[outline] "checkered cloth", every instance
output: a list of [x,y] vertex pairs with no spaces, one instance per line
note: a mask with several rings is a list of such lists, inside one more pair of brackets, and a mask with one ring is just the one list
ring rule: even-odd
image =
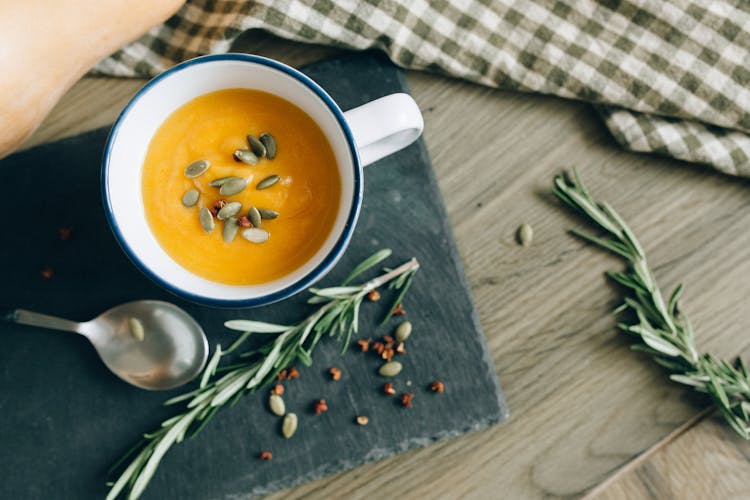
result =
[[95,66],[96,73],[121,76],[153,76],[176,62],[199,55],[229,51],[232,42],[245,30],[259,28],[291,40],[359,49],[380,48],[400,66],[442,72],[486,85],[507,89],[550,94],[594,103],[617,141],[628,149],[661,154],[710,165],[729,174],[750,176],[750,21],[750,3],[746,0],[610,0],[565,2],[548,0],[255,0],[190,0],[173,18]]

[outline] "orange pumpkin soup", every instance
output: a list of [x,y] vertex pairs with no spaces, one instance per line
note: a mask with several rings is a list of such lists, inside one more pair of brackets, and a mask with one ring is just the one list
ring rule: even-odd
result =
[[[235,285],[261,284],[287,275],[308,261],[320,248],[329,235],[335,221],[341,193],[341,182],[332,148],[318,125],[302,109],[279,97],[263,92],[244,89],[229,89],[206,94],[190,101],[171,114],[156,132],[149,145],[142,171],[142,194],[147,221],[159,244],[177,262],[192,273],[219,283]],[[242,203],[242,207],[234,218],[246,217],[251,206],[278,212],[278,218],[262,220],[259,228],[267,232],[268,239],[259,244],[242,237],[248,222],[243,219],[235,237],[228,242],[222,234],[225,221],[213,216],[215,227],[208,233],[199,219],[200,209],[218,207],[219,200]],[[235,160],[232,154],[237,150],[250,150],[247,135],[258,137],[265,133],[272,134],[278,149],[274,158],[260,157],[257,164],[251,165]],[[247,187],[237,194],[221,196],[219,187],[209,186],[210,182],[225,177],[238,177],[247,180]],[[197,177],[187,177],[185,168],[198,160],[208,160],[210,167]],[[200,194],[196,204],[188,207],[181,201],[185,193],[194,189]],[[258,182],[278,174],[279,181],[265,189],[257,189]]]

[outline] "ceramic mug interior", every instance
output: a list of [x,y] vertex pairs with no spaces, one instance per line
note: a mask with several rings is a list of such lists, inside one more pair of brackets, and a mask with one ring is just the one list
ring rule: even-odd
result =
[[[335,264],[348,243],[358,216],[362,198],[362,171],[354,138],[343,113],[332,99],[314,81],[290,67],[266,58],[244,54],[222,54],[194,59],[181,64],[156,77],[140,90],[125,108],[112,128],[104,152],[102,171],[102,190],[106,215],[119,243],[127,255],[142,271],[159,284],[176,294],[200,303],[217,306],[251,306],[267,304],[287,297],[313,284]],[[272,93],[293,103],[306,112],[320,127],[328,139],[335,155],[341,182],[341,195],[336,219],[329,236],[314,256],[301,266],[282,278],[262,284],[245,286],[227,285],[207,280],[190,272],[175,262],[161,247],[149,228],[144,211],[141,183],[141,169],[152,137],[168,116],[181,106],[200,95],[228,88],[248,88]]]

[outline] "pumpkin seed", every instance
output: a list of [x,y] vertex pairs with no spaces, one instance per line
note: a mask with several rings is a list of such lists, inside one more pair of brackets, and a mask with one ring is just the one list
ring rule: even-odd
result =
[[199,210],[199,217],[200,223],[203,228],[205,232],[210,233],[214,228],[215,223],[211,212],[208,208],[204,207]]
[[267,189],[277,183],[280,179],[279,175],[274,174],[265,178],[258,183],[256,187],[259,190]]
[[228,217],[224,222],[222,230],[222,234],[223,240],[227,243],[231,243],[235,238],[239,228],[237,218],[233,217]]
[[223,177],[215,179],[210,182],[209,181],[209,186],[214,187],[220,187],[225,183],[233,179],[241,179],[238,177],[233,176],[229,176],[227,177]]
[[249,228],[243,230],[241,234],[247,240],[254,243],[262,243],[268,240],[269,236],[268,232],[262,229],[256,228]]
[[237,194],[241,192],[245,189],[247,185],[247,181],[242,178],[235,177],[224,182],[220,187],[220,194],[224,196],[229,196]]
[[229,202],[220,209],[217,214],[217,218],[220,220],[224,220],[236,215],[241,209],[243,205],[239,202]]
[[533,237],[533,230],[531,226],[524,223],[518,228],[517,233],[517,242],[523,246],[528,246],[532,243]]
[[233,157],[236,161],[240,161],[249,165],[254,165],[258,163],[258,158],[251,150],[245,149],[239,149],[234,151]]
[[271,412],[278,416],[282,416],[286,413],[285,410],[285,405],[284,401],[281,396],[275,394],[271,394],[268,401]]
[[384,377],[393,377],[397,375],[401,372],[402,368],[402,364],[397,361],[390,361],[381,366],[379,370],[379,374]]
[[410,335],[412,331],[412,325],[409,321],[405,321],[396,327],[395,336],[396,340],[400,342],[406,341]]
[[266,146],[259,140],[253,135],[248,135],[247,137],[248,143],[252,152],[259,158],[266,156]]
[[293,436],[297,429],[298,419],[295,413],[288,413],[284,418],[282,424],[282,433],[284,437],[288,439]]
[[202,159],[204,160],[198,160],[192,163],[186,167],[184,172],[187,177],[191,178],[195,178],[201,175],[209,168],[210,164],[208,160]]
[[145,333],[144,328],[140,320],[134,317],[128,317],[128,324],[131,335],[137,340],[141,342],[145,339]]
[[263,133],[259,139],[266,148],[266,157],[271,160],[274,159],[277,153],[277,147],[276,142],[273,136],[268,133]]
[[271,220],[277,218],[279,215],[279,213],[273,210],[269,209],[262,208],[258,208],[258,211],[262,219]]
[[254,227],[259,227],[261,224],[261,215],[256,207],[252,206],[249,209],[248,213],[248,217]]
[[183,194],[182,200],[182,204],[187,207],[191,207],[195,205],[199,198],[199,194],[198,190],[194,189],[190,189]]

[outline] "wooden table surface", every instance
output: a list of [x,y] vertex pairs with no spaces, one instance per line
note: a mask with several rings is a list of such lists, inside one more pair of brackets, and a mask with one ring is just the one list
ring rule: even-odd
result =
[[[404,454],[276,494],[270,498],[367,498],[387,495],[408,498],[535,498],[546,497],[659,498],[750,498],[750,446],[707,410],[707,401],[668,381],[665,373],[644,356],[630,351],[610,312],[617,305],[618,291],[605,280],[603,271],[620,268],[622,262],[567,235],[566,230],[581,223],[549,195],[552,178],[560,170],[577,164],[594,194],[609,201],[628,220],[645,247],[662,288],[670,290],[680,281],[684,282],[683,307],[695,325],[699,348],[723,356],[750,355],[750,313],[745,299],[750,296],[750,183],[669,159],[623,152],[616,144],[589,105],[551,97],[499,91],[432,74],[408,72],[408,81],[425,117],[425,136],[493,357],[512,415],[503,425]],[[25,146],[52,140],[111,123],[143,81],[86,77],[71,90]],[[293,65],[305,64],[335,54],[336,50],[290,43],[256,32],[242,38],[235,49],[276,58]],[[524,249],[513,240],[516,229],[524,221],[534,227],[534,244]]]

